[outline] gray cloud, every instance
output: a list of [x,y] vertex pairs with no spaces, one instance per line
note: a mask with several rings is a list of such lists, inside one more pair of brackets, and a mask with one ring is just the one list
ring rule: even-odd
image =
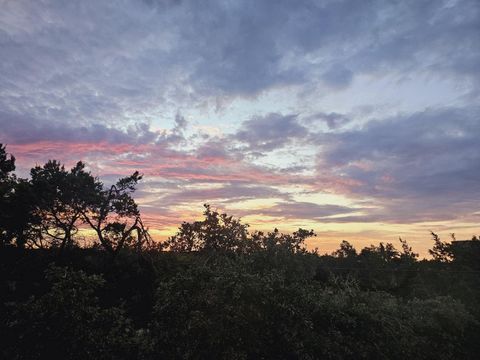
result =
[[284,146],[292,142],[306,137],[309,133],[308,129],[299,123],[296,115],[285,115],[273,113],[263,116],[257,116],[242,123],[241,127],[233,137],[237,141],[247,144],[249,149],[255,151],[270,151]]
[[269,2],[247,1],[239,3],[208,1],[140,1],[110,2],[84,1],[80,4],[56,1],[45,3],[18,0],[4,4],[0,20],[0,38],[2,50],[0,107],[37,117],[76,122],[107,122],[114,124],[125,117],[125,113],[144,112],[161,104],[191,104],[211,95],[253,95],[276,86],[322,82],[335,89],[347,88],[354,76],[364,73],[402,71],[406,77],[411,71],[424,71],[440,78],[448,76],[470,83],[473,93],[477,93],[479,77],[480,51],[477,45],[480,40],[479,4],[476,0],[450,1],[422,0],[395,2],[369,1],[287,1]]
[[[327,204],[319,204],[308,202],[284,201],[286,202],[279,203],[272,207],[265,209],[258,210],[259,214],[284,218],[287,219],[302,219],[315,220],[325,222],[329,222],[328,218],[331,216],[338,215],[347,214],[361,210],[360,209],[337,205]],[[333,218],[332,221],[336,221]]]
[[82,124],[54,122],[50,120],[30,117],[22,114],[0,111],[0,126],[2,130],[0,134],[0,141],[8,143],[19,144],[24,144],[40,142],[44,141],[49,142],[57,142],[61,141],[74,143],[97,143],[104,142],[112,144],[127,144],[138,145],[153,144],[174,145],[185,140],[182,130],[186,123],[178,124],[179,119],[177,118],[176,126],[170,131],[165,130],[161,131],[152,131],[148,123],[135,123],[122,128],[118,128],[100,123]]
[[339,128],[351,121],[352,120],[348,117],[346,115],[334,112],[327,113],[323,112],[319,112],[312,115],[306,116],[308,117],[302,119],[306,124],[310,124],[319,121],[325,122],[329,129],[331,130]]
[[[81,2],[16,0],[4,2],[0,14],[0,141],[19,145],[45,141],[142,145],[151,145],[148,154],[130,154],[118,168],[135,166],[150,170],[152,175],[170,176],[178,181],[206,181],[237,184],[229,190],[224,188],[208,193],[185,193],[185,201],[201,196],[232,196],[233,189],[245,198],[275,193],[274,189],[245,187],[253,181],[264,182],[265,186],[316,183],[322,190],[330,190],[340,183],[347,196],[372,198],[378,208],[364,209],[365,215],[357,216],[344,209],[287,200],[280,208],[272,209],[272,214],[321,219],[325,221],[424,221],[466,216],[478,210],[480,167],[478,144],[480,128],[478,101],[480,92],[480,4],[477,0],[335,1],[222,1],[128,0],[113,3],[87,0]],[[342,93],[365,74],[376,80],[392,74],[400,80],[421,74],[428,78],[459,83],[469,94],[460,107],[428,110],[370,122],[362,128],[348,131],[342,126],[356,119],[343,114],[344,109],[310,109],[310,118],[301,118],[304,109],[292,110],[286,115],[275,113],[250,117],[232,136],[201,138],[188,137],[188,123],[177,109],[191,109],[216,96],[253,98],[266,91],[288,86],[301,92],[318,86],[325,92]],[[248,155],[257,156],[298,144],[318,147],[318,169],[310,178],[287,174],[306,170],[305,164],[295,164],[281,171],[247,164]],[[149,124],[178,112],[170,131],[154,131]],[[331,133],[312,133],[313,121],[325,122]],[[176,152],[164,150],[179,145],[186,146]],[[335,220],[328,220],[329,214],[345,214]]]
[[464,216],[478,209],[480,189],[480,151],[478,151],[478,139],[480,134],[479,107],[460,108],[432,110],[368,123],[362,129],[340,133],[331,136],[327,147],[319,159],[320,170],[330,169],[330,175],[357,182],[350,189],[353,196],[374,197],[383,208],[379,211],[369,211],[379,219],[385,219],[401,221],[416,220],[420,221],[453,218]]
[[214,159],[226,159],[230,158],[233,159],[233,153],[226,148],[224,143],[219,140],[207,140],[207,141],[198,146],[199,147],[195,150],[195,154],[198,159],[209,160],[214,161]]
[[178,191],[168,193],[153,202],[152,205],[159,204],[163,206],[168,206],[182,204],[199,204],[206,203],[217,204],[221,203],[226,204],[241,201],[253,199],[270,198],[274,197],[288,200],[289,196],[271,187],[258,185],[251,185],[235,183],[226,183],[222,186],[217,188],[201,189],[186,189],[180,186]]
[[331,67],[324,73],[323,72],[322,78],[325,82],[328,85],[335,89],[341,89],[346,87],[350,85],[353,79],[353,72],[344,66],[339,64],[335,64],[335,65]]

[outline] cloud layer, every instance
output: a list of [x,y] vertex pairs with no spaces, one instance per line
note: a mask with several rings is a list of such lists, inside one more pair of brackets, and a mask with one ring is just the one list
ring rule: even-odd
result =
[[262,222],[327,226],[371,223],[371,235],[381,233],[377,224],[399,224],[432,223],[450,230],[453,226],[470,230],[479,221],[480,155],[478,148],[480,129],[480,3],[474,0],[350,1],[216,1],[132,0],[105,2],[89,0],[83,2],[6,0],[0,13],[0,140],[17,156],[20,170],[26,176],[29,167],[53,157],[69,163],[83,158],[94,172],[110,180],[138,169],[145,174],[146,181],[139,192],[139,202],[157,228],[170,226],[182,216],[191,216],[204,201]]

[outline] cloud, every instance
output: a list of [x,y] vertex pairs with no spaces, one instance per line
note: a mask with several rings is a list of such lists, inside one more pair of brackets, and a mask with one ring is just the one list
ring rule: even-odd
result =
[[284,115],[276,113],[271,113],[264,116],[256,116],[249,120],[243,122],[239,130],[234,134],[233,139],[242,143],[247,144],[248,149],[255,151],[271,151],[275,149],[281,148],[295,141],[298,141],[307,136],[310,131],[299,123],[296,115]]
[[[132,144],[144,144],[160,143],[172,145],[185,140],[182,132],[187,123],[177,118],[175,126],[172,131],[162,130],[153,131],[148,123],[140,122],[125,126],[122,128],[100,123],[80,124],[65,122],[58,122],[47,119],[37,118],[22,114],[2,111],[0,109],[0,126],[3,130],[0,134],[0,141],[16,144],[27,144],[45,141],[52,142],[89,143]],[[178,121],[181,121],[180,126]]]
[[[258,213],[264,215],[278,217],[286,219],[303,219],[329,222],[328,218],[335,215],[342,215],[358,211],[362,209],[330,204],[319,204],[308,202],[285,201],[277,204],[274,206],[269,208],[258,210]],[[332,221],[336,221],[333,218]]]
[[184,118],[186,117],[182,116],[178,111],[175,117],[175,130],[178,132],[184,131],[187,127],[188,125],[188,121]]
[[331,136],[325,151],[319,157],[319,169],[330,169],[329,176],[356,181],[348,189],[351,195],[376,199],[383,209],[376,213],[377,219],[384,219],[400,221],[417,221],[454,219],[468,214],[476,208],[479,200],[480,184],[476,179],[480,178],[480,153],[478,149],[478,138],[480,134],[479,107],[449,108],[432,110],[380,120],[372,121],[359,130],[346,131]]
[[336,64],[328,69],[324,74],[323,72],[322,78],[326,84],[335,89],[341,89],[346,87],[350,85],[353,80],[353,72],[344,66],[340,64]]
[[[479,127],[480,61],[480,4],[477,0],[335,1],[261,1],[127,0],[120,2],[83,1],[79,2],[18,0],[5,2],[0,13],[0,139],[25,167],[53,157],[63,161],[86,160],[95,172],[109,179],[139,169],[154,182],[170,182],[172,194],[165,197],[168,222],[177,216],[169,212],[176,202],[187,203],[203,196],[222,201],[275,195],[284,201],[269,211],[272,216],[315,219],[324,222],[378,221],[401,222],[463,219],[478,211],[480,164],[478,148]],[[391,116],[408,107],[400,93],[398,103],[384,104],[382,78],[401,82],[413,78],[414,88],[431,82],[431,92],[419,106],[428,109]],[[279,188],[297,185],[309,191],[336,192],[359,202],[368,199],[372,207],[362,207],[361,216],[347,208],[318,204],[292,202]],[[447,84],[452,101],[439,105],[437,84]],[[352,110],[357,105],[371,108],[378,120],[368,119]],[[364,93],[357,86],[375,84],[371,103],[363,103]],[[196,129],[213,125],[221,129],[209,136],[196,133]],[[207,192],[186,187],[204,182],[217,186]],[[220,99],[224,99],[227,116],[215,111]],[[144,187],[144,200],[155,195],[155,189]],[[303,159],[316,156],[316,168]],[[388,89],[397,89],[395,83],[389,82]],[[313,100],[304,100],[307,92]]]
[[318,112],[308,116],[302,119],[304,123],[310,124],[319,121],[325,122],[329,129],[332,130],[339,128],[351,121],[352,120],[348,117],[346,115],[334,112],[327,113],[323,112]]
[[237,4],[213,1],[148,1],[128,0],[119,4],[84,0],[81,5],[56,1],[45,3],[18,0],[4,4],[0,20],[0,37],[2,44],[1,108],[51,120],[81,123],[103,122],[114,126],[120,121],[127,122],[134,116],[158,111],[159,105],[174,112],[178,107],[199,104],[211,96],[253,96],[277,87],[314,85],[322,82],[333,89],[346,89],[354,78],[362,74],[402,73],[404,77],[424,71],[440,79],[452,77],[470,86],[473,94],[478,90],[480,51],[477,46],[480,35],[478,24],[479,6],[477,1],[429,1],[419,0],[388,3],[380,1],[291,1],[267,2],[245,1]]
[[150,205],[156,206],[156,204],[163,206],[171,206],[209,203],[212,204],[226,204],[255,199],[264,199],[273,198],[288,199],[289,195],[285,194],[274,188],[255,184],[251,185],[233,182],[228,184],[228,182],[217,187],[204,188],[206,187],[192,189],[181,186],[175,191],[171,191],[154,200]]

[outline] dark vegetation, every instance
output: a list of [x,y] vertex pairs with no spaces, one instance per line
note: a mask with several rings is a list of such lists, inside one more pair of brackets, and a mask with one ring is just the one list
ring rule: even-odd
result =
[[[33,168],[29,181],[14,176],[15,160],[0,145],[0,340],[0,357],[6,359],[218,359],[475,359],[480,353],[480,242],[475,238],[467,242],[444,242],[434,233],[430,260],[419,260],[406,241],[400,240],[400,250],[388,243],[357,250],[345,240],[331,256],[305,250],[305,241],[314,234],[301,229],[292,234],[252,232],[238,220],[205,207],[204,220],[181,225],[177,234],[160,246],[151,241],[132,195],[141,176],[136,172],[108,187],[87,172],[81,162],[69,171],[55,161]],[[91,239],[82,239],[80,228],[89,228],[95,236]]]

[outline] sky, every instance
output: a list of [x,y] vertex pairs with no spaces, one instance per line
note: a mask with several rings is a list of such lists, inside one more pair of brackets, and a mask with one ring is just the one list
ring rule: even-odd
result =
[[301,228],[314,229],[318,235],[307,244],[324,252],[333,251],[344,238],[360,248],[379,241],[398,243],[398,237],[404,238],[421,254],[431,247],[430,229],[445,237],[454,232],[458,240],[480,234],[480,2],[476,0],[410,0],[394,1],[274,0],[214,1],[136,0],[100,1],[0,0],[0,140],[16,158],[18,174],[28,176],[29,168],[55,158],[70,166],[83,159],[91,172],[107,183],[138,170],[145,175],[135,196],[152,234],[159,240],[173,234],[182,221],[200,220],[204,203],[242,219],[253,230],[270,230],[276,227],[286,233]]

